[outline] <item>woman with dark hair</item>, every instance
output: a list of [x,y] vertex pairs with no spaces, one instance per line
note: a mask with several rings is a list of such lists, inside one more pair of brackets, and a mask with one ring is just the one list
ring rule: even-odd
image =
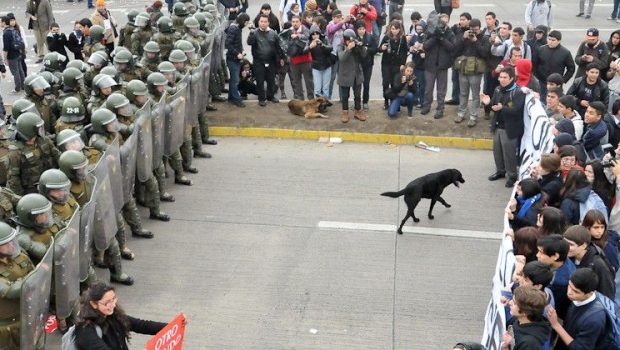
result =
[[540,236],[539,231],[536,227],[529,226],[523,227],[515,231],[514,235],[513,246],[515,256],[525,256],[525,263],[537,260],[536,255],[538,251],[537,245],[537,241]]
[[384,109],[387,110],[389,108],[390,100],[385,94],[390,92],[395,76],[400,75],[400,67],[405,64],[409,52],[407,45],[407,41],[403,27],[402,22],[397,20],[392,20],[388,26],[385,34],[378,47],[378,52],[382,53],[381,65],[382,79],[382,84],[384,95]]
[[92,284],[87,292],[82,294],[79,314],[74,333],[76,348],[84,350],[102,350],[106,349],[123,350],[128,350],[128,342],[131,332],[154,335],[166,326],[166,323],[142,320],[127,315],[117,303],[118,298],[114,288],[103,282],[99,281]]
[[560,175],[560,169],[561,161],[559,156],[555,154],[543,154],[539,163],[533,170],[531,176],[537,179],[542,191],[548,196],[548,204],[552,206],[558,206],[560,199],[560,192],[562,185],[562,179]]
[[254,20],[254,27],[258,29],[258,22],[261,15],[263,14],[268,16],[269,23],[269,27],[273,30],[278,34],[279,34],[281,29],[280,27],[280,23],[276,15],[272,12],[270,4],[266,3],[264,3],[261,7],[261,8]]
[[415,83],[414,66],[413,62],[409,62],[401,69],[400,74],[395,76],[390,91],[386,95],[391,101],[388,111],[388,115],[391,119],[397,117],[402,106],[406,106],[409,119],[413,116],[414,96],[416,89]]
[[603,201],[605,205],[608,209],[608,215],[611,210],[615,193],[615,188],[614,184],[610,183],[607,178],[605,174],[603,164],[598,160],[593,160],[595,161],[588,162],[584,168],[584,172],[588,180],[592,185],[592,190],[598,194]]
[[506,213],[508,217],[511,228],[514,230],[527,226],[536,226],[538,219],[538,214],[544,206],[546,202],[546,196],[541,190],[540,186],[536,180],[531,178],[527,178],[519,182],[517,186],[515,198],[511,199],[508,206],[506,209]]
[[616,232],[608,229],[606,218],[604,214],[595,209],[590,209],[585,215],[581,225],[585,227],[589,230],[591,237],[591,242],[601,249],[605,252],[605,256],[616,272],[617,272],[620,266],[620,261],[618,255],[618,242],[620,239],[620,235]]
[[369,99],[370,85],[374,63],[374,57],[377,51],[377,43],[374,36],[369,34],[366,32],[365,23],[363,20],[356,21],[354,26],[358,41],[360,41],[367,49],[367,55],[362,60],[363,85],[362,102],[362,106],[365,111],[369,111],[369,105],[368,107]]
[[537,225],[539,229],[539,233],[541,237],[546,236],[552,234],[558,234],[562,235],[566,229],[566,218],[564,214],[560,209],[553,207],[545,207],[539,212],[537,220]]
[[15,19],[11,20],[8,16],[4,16],[2,20],[4,27],[2,39],[3,39],[3,55],[8,64],[10,71],[14,78],[15,86],[14,90],[10,93],[16,94],[21,92],[24,87],[25,74],[21,60],[22,60],[23,51],[25,47],[20,48],[18,43],[21,36],[20,34],[11,24]]
[[576,169],[573,169],[568,172],[564,186],[561,191],[562,199],[560,208],[567,218],[567,223],[571,225],[578,225],[580,218],[580,204],[586,202],[590,194],[592,188],[584,172]]

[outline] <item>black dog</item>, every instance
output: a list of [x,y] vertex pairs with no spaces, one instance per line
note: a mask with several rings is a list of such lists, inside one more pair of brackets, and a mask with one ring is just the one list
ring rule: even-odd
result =
[[432,199],[428,215],[429,219],[434,219],[432,212],[437,200],[447,208],[451,207],[441,196],[444,189],[452,183],[458,188],[460,183],[466,183],[460,171],[456,169],[447,169],[439,172],[428,174],[418,178],[409,183],[403,190],[396,192],[385,192],[380,195],[395,198],[404,195],[404,200],[408,208],[405,218],[403,219],[397,232],[402,235],[402,228],[409,217],[413,218],[414,222],[419,222],[419,219],[415,216],[414,211],[416,207],[422,198]]

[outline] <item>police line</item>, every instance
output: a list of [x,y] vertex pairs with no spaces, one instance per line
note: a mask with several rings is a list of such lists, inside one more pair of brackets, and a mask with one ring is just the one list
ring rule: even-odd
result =
[[[136,180],[145,182],[161,164],[164,156],[168,156],[179,150],[183,142],[185,125],[198,126],[198,115],[204,112],[209,101],[208,96],[210,71],[220,65],[223,54],[223,41],[224,29],[228,22],[224,19],[214,33],[209,49],[198,66],[176,84],[176,92],[172,95],[165,92],[159,101],[150,101],[137,111],[133,133],[121,144],[118,138],[110,143],[98,162],[89,169],[86,184],[89,201],[76,212],[64,228],[56,234],[49,249],[35,269],[28,274],[22,283],[20,306],[21,320],[20,349],[31,350],[43,348],[45,341],[45,328],[48,317],[52,290],[56,316],[61,319],[67,319],[74,311],[79,301],[80,283],[88,280],[94,248],[100,251],[107,249],[117,233],[116,216],[132,196]],[[219,4],[221,13],[225,13],[223,5]]]
[[[501,339],[506,329],[506,322],[504,305],[500,303],[501,291],[510,285],[515,267],[515,257],[513,251],[513,242],[511,237],[505,234],[510,230],[508,218],[504,215],[503,226],[503,237],[500,247],[492,281],[491,297],[485,315],[485,324],[481,343],[489,350],[499,350],[501,346]],[[549,122],[543,106],[539,99],[529,92],[526,97],[524,112],[524,134],[521,140],[520,151],[521,164],[519,170],[519,178],[523,179],[529,175],[531,167],[539,162],[542,154],[551,152],[553,148],[553,141],[552,126]],[[513,189],[510,199],[514,197],[516,189]]]

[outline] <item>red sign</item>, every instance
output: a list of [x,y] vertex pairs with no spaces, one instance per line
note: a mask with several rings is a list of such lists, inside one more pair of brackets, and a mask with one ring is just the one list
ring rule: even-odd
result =
[[45,327],[45,331],[47,334],[51,334],[53,332],[58,329],[58,321],[55,315],[52,314],[48,316]]
[[184,313],[180,313],[165,327],[148,341],[145,348],[147,350],[182,350],[186,320]]

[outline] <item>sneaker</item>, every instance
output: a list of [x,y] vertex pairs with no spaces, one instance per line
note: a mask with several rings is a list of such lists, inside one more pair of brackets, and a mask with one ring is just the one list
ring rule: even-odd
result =
[[467,124],[467,126],[471,128],[471,127],[475,127],[477,125],[477,121],[474,119],[470,119]]
[[454,122],[458,124],[459,123],[463,122],[465,118],[463,117],[465,116],[460,116],[456,115],[458,116],[454,119]]
[[267,105],[266,102],[267,101],[260,101],[258,102],[259,106],[264,107]]
[[590,19],[591,17],[591,15],[585,15],[584,19]]
[[439,111],[436,111],[434,116],[432,117],[435,119],[440,119],[444,117],[444,115],[443,111],[437,110]]
[[275,103],[279,103],[279,100],[275,97],[271,97],[273,98],[269,99],[270,102]]
[[585,14],[582,12],[581,12],[577,14],[576,17],[581,17]]
[[231,101],[233,100],[229,101],[231,104],[244,109],[245,105],[242,101]]
[[409,119],[412,119],[413,117],[413,111],[408,111],[407,115]]
[[428,115],[426,114],[430,113],[430,107],[424,107],[422,108],[420,113],[423,115]]
[[610,16],[606,19],[609,20],[616,20],[616,18],[612,16]]
[[280,99],[282,100],[286,100],[287,99],[287,95],[283,92],[282,91]]
[[506,189],[507,188],[511,188],[514,187],[515,181],[516,183],[515,179],[511,178],[508,178],[508,179],[505,184]]
[[363,110],[367,111],[369,110],[369,106],[368,103],[363,103]]

